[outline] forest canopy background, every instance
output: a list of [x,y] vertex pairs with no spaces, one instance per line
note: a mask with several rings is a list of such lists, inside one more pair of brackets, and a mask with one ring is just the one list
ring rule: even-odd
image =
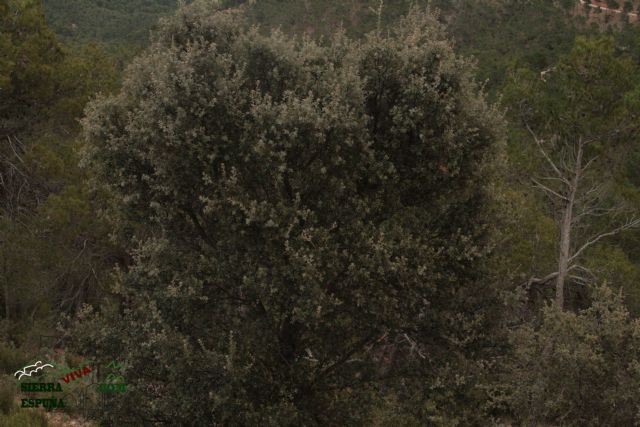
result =
[[[85,358],[102,361],[121,354],[130,391],[106,409],[90,405],[88,416],[106,425],[124,420],[181,425],[484,425],[488,424],[631,425],[638,422],[639,346],[638,160],[639,32],[628,16],[639,6],[631,1],[617,5],[628,14],[612,15],[573,2],[455,1],[411,2],[198,1],[182,6],[162,1],[110,2],[79,0],[73,2],[0,0],[0,234],[1,366],[9,374],[41,354],[69,366]],[[7,423],[39,422],[39,415],[14,408],[12,387],[2,386],[0,421]],[[194,397],[190,386],[205,383],[203,394]]]

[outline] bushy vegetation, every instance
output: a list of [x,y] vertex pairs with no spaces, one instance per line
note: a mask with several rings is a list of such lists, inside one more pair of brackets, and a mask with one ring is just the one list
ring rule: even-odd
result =
[[0,383],[0,414],[7,415],[11,413],[15,405],[15,399],[17,391],[14,382],[7,380],[3,379]]
[[99,408],[96,393],[88,393],[88,414],[105,425],[133,424],[309,426],[318,425],[575,425],[622,426],[639,424],[636,396],[640,380],[640,316],[639,187],[640,26],[607,27],[604,17],[589,27],[572,1],[279,1],[201,0],[180,7],[169,1],[46,0],[43,11],[36,1],[0,0],[0,365],[7,376],[0,384],[0,425],[47,425],[42,412],[17,409],[14,371],[38,358],[54,360],[60,369],[123,359],[128,395]]
[[[275,31],[269,37],[249,28],[238,12],[216,10],[213,2],[198,2],[164,23],[147,52],[135,61],[120,94],[91,103],[84,124],[88,142],[87,165],[112,195],[129,207],[125,225],[135,220],[166,231],[163,235],[133,234],[128,244],[137,246],[136,267],[117,281],[127,299],[124,316],[98,318],[95,326],[78,334],[86,337],[84,351],[126,351],[135,343],[146,350],[127,353],[129,381],[138,385],[139,398],[123,401],[119,411],[141,417],[200,424],[253,425],[314,425],[362,423],[377,404],[382,388],[414,396],[409,404],[433,406],[416,415],[419,420],[473,416],[460,406],[476,386],[481,369],[476,359],[485,352],[493,294],[482,274],[492,200],[484,184],[491,175],[491,160],[498,151],[500,119],[485,103],[465,62],[455,56],[437,22],[417,8],[390,36],[371,35],[360,43],[338,35],[324,47],[309,40],[294,41]],[[176,408],[174,396],[188,393],[189,383],[202,381],[201,393]],[[148,407],[143,401],[143,385],[151,379],[161,391]],[[381,366],[384,349],[396,341],[397,353]],[[179,366],[171,362],[183,352],[186,358]],[[429,345],[430,359],[419,356]]]
[[548,305],[543,311],[542,324],[537,329],[527,324],[513,332],[512,338],[515,351],[510,374],[509,394],[510,404],[519,421],[525,425],[533,423],[550,423],[569,426],[602,425],[612,426],[635,425],[640,421],[640,407],[636,397],[640,381],[640,321],[631,318],[623,302],[622,296],[604,285],[594,289],[593,301],[589,308],[573,312],[561,312]]
[[0,425],[8,427],[46,427],[49,425],[44,414],[40,411],[28,411],[20,410],[17,395],[18,391],[16,387],[15,378],[9,375],[0,376]]
[[45,415],[41,412],[35,412],[21,411],[17,408],[9,415],[0,414],[0,424],[7,427],[45,427],[52,426],[47,421]]
[[136,44],[145,44],[148,38],[150,28],[154,26],[160,17],[173,12],[178,4],[177,0],[44,0],[44,8],[49,26],[59,35],[69,41],[84,41],[91,40],[105,42],[122,42]]
[[[567,13],[575,5],[573,0],[554,2],[543,0],[522,1],[512,0],[469,0],[465,2],[445,0],[398,0],[394,1],[366,0],[339,1],[327,0],[262,0],[258,1],[223,0],[223,7],[242,8],[251,23],[262,25],[264,29],[277,27],[289,34],[306,34],[316,38],[329,37],[338,28],[344,29],[351,37],[360,37],[382,25],[383,31],[395,25],[399,18],[406,14],[412,5],[423,7],[430,6],[432,11],[440,10],[440,21],[447,21],[447,31],[463,54],[476,56],[480,63],[478,74],[480,82],[488,79],[492,88],[501,84],[509,61],[516,60],[537,67],[549,67],[561,52],[568,49],[578,31],[576,23]],[[44,4],[49,24],[59,35],[69,40],[89,40],[143,44],[148,40],[149,29],[153,27],[158,18],[173,13],[178,3],[174,0],[103,1],[99,0],[46,0]]]
[[96,297],[102,268],[110,269],[117,251],[108,243],[106,230],[96,214],[101,202],[89,193],[85,182],[86,174],[78,168],[77,145],[78,119],[88,98],[98,90],[111,90],[116,84],[116,72],[109,58],[96,47],[90,46],[72,51],[64,48],[47,28],[40,10],[35,2],[0,2],[0,41],[3,63],[0,73],[0,90],[3,94],[0,106],[0,242],[1,285],[2,289],[3,338],[17,345],[21,345],[38,333],[50,333],[60,312],[73,312],[85,302]]

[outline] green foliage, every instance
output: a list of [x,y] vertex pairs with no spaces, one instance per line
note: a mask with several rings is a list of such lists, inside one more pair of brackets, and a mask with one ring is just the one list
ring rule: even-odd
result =
[[503,85],[510,63],[516,62],[521,66],[541,71],[554,64],[559,55],[569,50],[576,35],[583,31],[567,11],[576,4],[573,0],[560,2],[543,0],[523,1],[512,0],[451,2],[443,0],[435,3],[444,10],[445,15],[450,16],[449,32],[456,42],[457,47],[460,52],[477,58],[479,66],[478,75],[479,80],[488,82],[488,88],[497,89]]
[[0,54],[2,60],[0,64],[0,90],[3,100],[0,106],[0,137],[3,139],[26,126],[29,117],[38,114],[43,106],[51,103],[56,89],[52,76],[53,70],[62,60],[62,52],[53,35],[46,27],[42,14],[36,2],[26,1],[4,0],[0,9]]
[[87,174],[78,168],[76,135],[79,129],[77,120],[90,96],[98,90],[111,91],[116,85],[117,75],[110,57],[95,46],[79,47],[73,51],[63,48],[46,26],[38,3],[31,1],[8,1],[0,7],[0,45],[5,66],[0,68],[0,90],[4,94],[0,99],[0,279],[3,318],[7,324],[5,338],[21,346],[34,334],[52,328],[60,312],[74,312],[85,301],[97,298],[98,275],[102,268],[111,268],[115,249],[107,240],[107,230],[95,216],[102,200],[89,192],[84,182]]
[[380,9],[383,32],[392,31],[398,24],[398,19],[409,11],[411,5],[430,6],[434,12],[439,9],[441,18],[447,22],[447,31],[456,44],[456,49],[461,53],[474,56],[478,61],[478,74],[481,81],[487,81],[490,89],[497,89],[503,84],[508,64],[512,61],[540,70],[552,65],[560,54],[570,49],[576,34],[583,32],[568,13],[575,4],[573,0],[554,2],[543,0],[518,1],[514,0],[471,0],[453,2],[449,0],[416,1],[402,0],[382,2],[378,0],[357,0],[346,2],[326,0],[307,1],[295,0],[270,0],[252,1],[231,0],[224,3],[232,8],[243,4],[251,22],[272,28],[277,27],[288,33],[330,37],[336,28],[343,28],[350,35],[357,37],[376,29]]
[[633,4],[631,0],[624,0],[624,3],[623,10],[628,13],[633,11]]
[[9,414],[15,405],[16,387],[13,381],[8,381],[3,378],[0,382],[0,416]]
[[423,425],[417,418],[403,408],[403,405],[399,403],[397,397],[391,395],[382,400],[373,408],[369,425],[373,427],[383,427],[393,425],[397,425],[405,427],[418,427]]
[[638,265],[632,261],[627,253],[618,245],[600,245],[592,250],[592,252],[584,264],[613,287],[618,289],[622,289],[625,297],[625,305],[632,314],[637,316],[640,312],[640,284],[640,269]]
[[[639,72],[637,65],[629,58],[616,52],[613,39],[608,37],[590,38],[578,37],[571,52],[561,56],[559,62],[544,73],[539,73],[527,68],[518,68],[511,71],[508,84],[504,91],[505,104],[509,107],[513,130],[509,149],[514,178],[511,184],[521,193],[531,192],[532,183],[545,191],[538,197],[526,197],[535,203],[523,209],[530,222],[520,221],[512,237],[520,236],[533,243],[532,232],[551,220],[561,230],[565,206],[571,193],[572,207],[569,248],[572,267],[583,268],[585,263],[590,265],[587,280],[612,280],[615,286],[636,286],[632,276],[613,273],[623,265],[614,260],[618,256],[603,257],[578,250],[595,236],[615,228],[627,216],[631,216],[638,200],[637,189],[622,185],[625,180],[625,166],[638,134],[639,126],[637,111]],[[508,252],[509,263],[520,265],[525,277],[541,277],[558,270],[558,256],[555,267],[546,262],[542,272],[533,260],[543,254],[549,255],[555,251],[553,242],[560,242],[560,233],[548,235],[546,248],[541,252],[528,243],[523,251]],[[560,178],[560,174],[571,174],[576,167],[579,147],[585,147],[579,177],[572,177],[571,191],[567,192],[567,177]],[[580,305],[585,301],[585,293],[574,283],[571,287],[575,304]],[[613,264],[609,268],[602,265],[606,258]],[[638,292],[628,288],[630,296]],[[636,268],[629,265],[628,274]]]
[[[383,32],[391,31],[401,17],[407,13],[412,5],[429,6],[442,12],[442,19],[448,21],[448,31],[460,52],[475,56],[479,62],[479,75],[482,81],[487,80],[492,90],[500,87],[504,79],[508,63],[513,60],[537,69],[546,68],[555,61],[559,54],[569,49],[576,34],[585,32],[567,12],[576,4],[573,0],[554,2],[543,0],[518,1],[514,0],[468,0],[464,2],[454,2],[447,0],[399,0],[383,2],[376,0],[355,0],[347,2],[328,0],[262,0],[258,1],[226,0],[223,5],[230,8],[241,8],[246,11],[248,20],[265,28],[281,28],[286,34],[306,34],[316,38],[329,37],[337,28],[343,28],[350,36],[359,37],[377,28],[379,17]],[[141,45],[146,44],[149,29],[153,27],[158,18],[174,11],[177,2],[173,0],[104,1],[100,0],[46,0],[45,7],[48,22],[54,30],[66,40],[92,40]]]
[[0,368],[3,372],[12,373],[26,365],[28,361],[28,357],[22,350],[18,349],[11,345],[6,343],[0,343]]
[[[134,386],[129,398],[114,405],[104,417],[110,420],[121,414],[185,424],[268,425],[366,424],[384,385],[396,390],[406,412],[417,405],[416,420],[435,419],[461,423],[482,416],[476,405],[478,377],[484,372],[475,360],[486,351],[493,295],[482,274],[490,229],[488,214],[492,202],[486,187],[501,121],[473,82],[469,64],[454,55],[439,24],[429,15],[416,9],[386,38],[372,34],[359,43],[338,35],[321,47],[309,39],[290,39],[277,31],[268,36],[247,27],[239,11],[225,11],[213,1],[202,1],[181,9],[175,17],[164,22],[151,47],[130,66],[123,89],[117,96],[99,99],[88,108],[84,124],[88,142],[87,163],[117,199],[126,221],[144,222],[148,228],[129,239],[137,262],[117,279],[123,302],[118,317],[102,314],[82,319],[76,332],[82,353],[122,354],[132,365],[125,375]],[[190,388],[198,382],[200,392],[195,396]]]
[[[491,411],[516,416],[515,423],[550,423],[560,425],[631,425],[637,421],[638,325],[610,290],[572,286],[577,313],[537,312],[549,289],[520,287],[505,300],[509,326],[526,322],[511,335],[512,355],[500,331],[495,331],[495,287],[510,291],[533,276],[541,277],[556,268],[558,234],[554,206],[532,191],[529,179],[545,168],[521,119],[546,139],[615,134],[590,149],[603,160],[593,177],[607,180],[602,202],[640,208],[639,158],[633,132],[640,103],[638,71],[640,27],[630,25],[608,38],[574,38],[589,29],[570,14],[576,1],[478,1],[280,0],[199,2],[163,22],[146,51],[131,63],[123,89],[113,97],[124,64],[146,43],[148,30],[177,7],[173,0],[45,0],[48,24],[73,47],[62,45],[46,25],[37,1],[0,0],[0,310],[2,320],[0,351],[0,368],[10,373],[32,360],[13,345],[27,344],[61,318],[78,312],[78,354],[66,353],[66,366],[79,367],[88,355],[103,361],[117,354],[132,363],[126,366],[129,396],[93,413],[107,423],[134,418],[141,424],[157,422],[186,425],[488,425]],[[626,309],[640,314],[638,232],[594,245],[580,261],[596,278],[624,290]],[[472,80],[474,72],[493,95],[502,85],[510,117],[506,168],[497,143],[503,124]],[[0,425],[47,425],[39,411],[19,411],[12,403],[15,387],[0,387]],[[78,169],[77,119],[96,92],[106,92],[88,108],[86,170]],[[575,233],[578,237],[610,227],[611,219],[600,217]],[[447,39],[454,39],[457,52],[477,58],[478,69],[455,56]],[[431,17],[409,5],[428,5],[441,12]],[[109,237],[122,238],[135,260],[116,246]],[[108,273],[115,262],[121,266],[112,279]],[[111,43],[107,47],[84,43],[88,40]],[[448,22],[447,36],[435,20]]]
[[52,29],[64,39],[68,41],[77,41],[124,42],[130,44],[143,44],[147,41],[149,31],[156,23],[159,18],[172,12],[176,9],[178,1],[172,0],[46,0],[44,6],[48,23]]
[[515,356],[511,366],[510,403],[519,423],[532,424],[538,423],[571,426],[608,426],[635,425],[640,421],[637,391],[640,384],[640,321],[631,319],[623,303],[622,296],[615,293],[609,288],[602,286],[594,289],[594,297],[592,306],[577,313],[561,312],[551,307],[545,308],[543,322],[538,330],[525,325],[513,333]]
[[[496,250],[492,272],[501,289],[510,291],[517,285],[525,283],[532,277],[542,277],[557,267],[556,251],[558,236],[557,226],[542,204],[540,198],[530,191],[518,190],[519,186],[512,182],[507,184],[502,194],[504,210],[502,217],[503,228],[499,246]],[[533,303],[543,301],[550,295],[547,290],[535,287],[528,289],[527,298]]]
[[330,0],[318,0],[311,2],[292,0],[266,0],[253,2],[249,1],[228,0],[223,2],[224,6],[233,7],[243,5],[247,12],[247,18],[252,22],[267,28],[280,28],[285,32],[291,34],[306,34],[317,37],[322,36],[330,37],[337,28],[343,28],[350,36],[359,37],[377,29],[379,17],[383,29],[391,28],[409,11],[412,6],[425,6],[430,2],[423,0],[416,1],[404,0],[389,1],[371,0],[359,0],[347,2],[338,2]]
[[584,138],[593,138],[603,135],[613,129],[619,129],[618,134],[609,137],[611,145],[629,135],[623,131],[634,128],[635,122],[628,123],[630,119],[635,117],[638,77],[636,67],[630,59],[616,55],[613,40],[609,38],[585,38],[579,37],[570,53],[562,57],[553,70],[543,77],[527,69],[518,69],[512,74],[510,86],[506,88],[506,96],[518,118],[525,121],[537,131],[556,134],[561,138],[572,138],[580,135]]
[[72,54],[66,52],[46,25],[38,2],[30,0],[24,1],[6,0],[0,8],[0,50],[2,61],[0,65],[0,90],[2,94],[0,109],[1,138],[5,139],[7,135],[14,136],[34,127],[34,120],[38,124],[44,123],[43,116],[55,119],[58,127],[67,126],[79,115],[90,95],[98,89],[109,89],[115,82],[113,67],[104,53],[94,46],[82,47]]
[[607,6],[610,8],[615,9],[619,9],[620,5],[618,0],[607,0]]
[[[19,407],[17,397],[17,385],[14,377],[10,375],[3,375],[0,379],[0,425],[8,427],[46,427],[49,425],[43,412],[39,411],[23,410]],[[23,365],[18,368],[10,368],[13,369],[20,369]],[[14,349],[14,353],[17,351]]]
[[16,409],[15,411],[8,415],[0,414],[0,424],[5,427],[46,427],[50,425],[47,421],[44,413],[37,411],[28,411]]

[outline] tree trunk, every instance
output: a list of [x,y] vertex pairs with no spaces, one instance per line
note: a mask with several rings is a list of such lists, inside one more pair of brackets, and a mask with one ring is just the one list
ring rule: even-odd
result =
[[9,284],[8,275],[7,260],[5,256],[3,266],[3,294],[5,306],[5,318],[7,321],[10,320],[10,313],[9,290]]
[[560,250],[559,257],[558,276],[556,284],[556,303],[559,310],[563,310],[564,300],[564,288],[569,265],[569,256],[571,232],[571,223],[573,208],[573,202],[570,200],[567,204],[563,216],[560,229]]
[[5,317],[8,321],[10,317],[10,313],[9,294],[8,283],[5,282],[4,286],[3,287],[5,303]]
[[560,226],[560,242],[558,271],[558,275],[556,285],[556,304],[558,309],[562,311],[564,306],[564,294],[566,279],[569,271],[569,267],[571,257],[570,253],[571,243],[571,231],[573,219],[573,213],[576,195],[582,171],[583,143],[581,139],[578,144],[574,174],[567,197],[566,204]]

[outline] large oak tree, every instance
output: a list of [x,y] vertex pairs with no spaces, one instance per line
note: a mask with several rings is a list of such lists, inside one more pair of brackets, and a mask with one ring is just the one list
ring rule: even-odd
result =
[[131,392],[106,412],[105,418],[127,415],[141,422],[161,422],[185,425],[366,425],[370,406],[380,395],[394,393],[413,408],[413,418],[423,421],[479,414],[471,396],[477,393],[478,359],[484,354],[493,298],[483,267],[491,230],[488,214],[493,203],[488,192],[501,122],[471,78],[471,65],[455,56],[435,18],[416,9],[385,37],[375,33],[358,43],[339,35],[319,45],[309,39],[290,39],[275,30],[269,36],[247,26],[240,10],[224,10],[214,1],[200,1],[184,8],[162,24],[148,49],[130,65],[122,91],[116,96],[98,99],[88,109],[84,125],[88,143],[87,164],[118,201],[124,232],[131,223],[145,223],[129,237],[136,264],[116,277],[116,291],[123,298],[121,307],[83,320],[78,331],[85,353],[118,354],[128,361],[127,377]]

